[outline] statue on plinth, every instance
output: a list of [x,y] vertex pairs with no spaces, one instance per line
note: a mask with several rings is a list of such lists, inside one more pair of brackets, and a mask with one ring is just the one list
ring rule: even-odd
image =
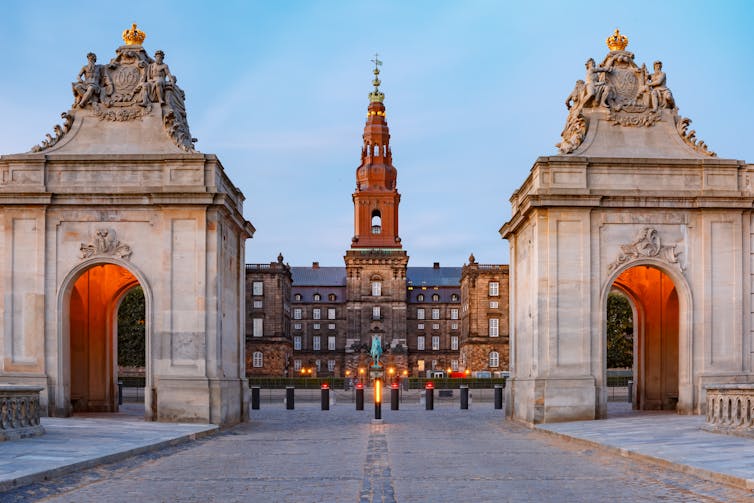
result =
[[372,368],[381,368],[380,359],[381,355],[383,354],[381,342],[379,336],[375,335],[372,338],[372,342],[371,346],[370,355],[373,361]]

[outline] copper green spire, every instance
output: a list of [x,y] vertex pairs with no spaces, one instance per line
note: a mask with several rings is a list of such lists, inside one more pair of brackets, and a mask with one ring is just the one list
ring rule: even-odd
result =
[[384,98],[384,94],[379,90],[379,86],[381,83],[379,76],[380,72],[379,67],[383,63],[378,59],[378,55],[379,54],[375,53],[375,57],[372,61],[375,65],[373,72],[375,76],[373,82],[374,89],[369,95],[370,102],[383,102]]

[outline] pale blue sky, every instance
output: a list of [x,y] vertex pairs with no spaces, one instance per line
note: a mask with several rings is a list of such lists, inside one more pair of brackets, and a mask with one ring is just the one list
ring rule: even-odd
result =
[[584,77],[584,63],[590,56],[599,61],[607,52],[604,40],[617,27],[628,37],[638,65],[661,59],[681,114],[691,118],[698,136],[722,157],[754,161],[754,65],[751,30],[754,19],[754,1],[703,2],[681,1],[646,2],[356,1],[140,2],[51,2],[6,0],[0,4],[0,44],[4,57],[4,78],[0,79],[0,154],[23,152],[40,141],[72,103],[70,84],[91,50],[104,62],[113,56],[123,30],[135,22],[148,34],[144,46],[151,53],[160,48],[187,95],[188,122],[202,152],[218,154],[232,180],[246,195],[245,214],[258,230],[247,244],[247,262],[270,262],[282,251],[290,265],[340,265],[353,233],[353,193],[370,86],[373,53],[379,52],[392,147],[401,195],[400,233],[413,265],[461,265],[472,251],[480,262],[508,262],[508,245],[497,232],[510,215],[509,195],[523,182],[538,155],[553,155],[566,117],[564,101],[576,80]]

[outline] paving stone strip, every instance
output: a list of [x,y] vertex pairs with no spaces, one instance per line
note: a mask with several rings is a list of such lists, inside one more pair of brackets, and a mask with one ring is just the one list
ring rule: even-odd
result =
[[394,489],[392,485],[388,454],[388,444],[383,425],[372,425],[368,442],[366,461],[364,467],[364,475],[360,498],[360,503],[371,503],[375,502],[388,503],[395,503]]

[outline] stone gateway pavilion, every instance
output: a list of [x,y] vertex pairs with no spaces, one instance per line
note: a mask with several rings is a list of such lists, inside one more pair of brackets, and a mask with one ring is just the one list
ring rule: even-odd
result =
[[617,289],[629,299],[634,313],[634,408],[672,410],[691,415],[705,412],[706,387],[716,384],[754,382],[754,334],[752,297],[754,293],[754,208],[753,167],[741,161],[717,158],[689,127],[690,120],[680,115],[660,61],[655,61],[651,72],[626,49],[628,39],[617,31],[608,40],[609,52],[600,64],[587,60],[585,80],[579,80],[566,102],[569,112],[558,155],[538,158],[524,184],[512,195],[512,217],[500,230],[510,244],[511,379],[507,388],[507,412],[512,417],[531,423],[604,418],[607,413],[606,347],[606,310],[608,293]]
[[134,26],[122,34],[125,42],[104,65],[91,52],[72,86],[74,101],[72,109],[62,114],[63,123],[28,153],[0,156],[0,368],[0,384],[41,385],[40,408],[51,416],[69,416],[75,411],[116,411],[118,406],[116,346],[118,305],[128,290],[139,285],[146,298],[146,420],[233,423],[245,420],[248,396],[244,368],[244,249],[255,228],[242,217],[243,194],[229,181],[217,156],[196,152],[186,119],[185,96],[159,50],[151,57],[142,45],[146,35]]

